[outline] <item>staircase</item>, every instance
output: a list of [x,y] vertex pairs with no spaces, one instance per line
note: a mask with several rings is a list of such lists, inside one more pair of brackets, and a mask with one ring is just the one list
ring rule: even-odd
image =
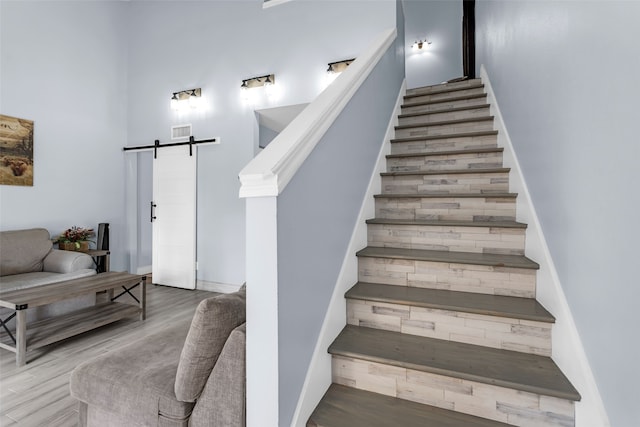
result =
[[537,263],[524,256],[526,225],[515,221],[517,194],[509,193],[509,169],[503,167],[502,149],[497,147],[497,137],[481,80],[466,81],[407,90],[387,163],[387,172],[382,174],[382,194],[375,195],[375,218],[368,220],[368,246],[358,252],[359,280],[347,293],[347,325],[328,349],[332,356],[332,384],[307,422],[309,427],[421,427],[575,426],[574,403],[581,397],[551,359],[551,329],[555,318],[535,300]]

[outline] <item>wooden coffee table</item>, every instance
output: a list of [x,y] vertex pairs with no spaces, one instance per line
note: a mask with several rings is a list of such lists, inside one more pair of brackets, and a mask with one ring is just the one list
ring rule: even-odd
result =
[[[16,363],[19,367],[25,364],[27,352],[116,321],[126,317],[138,315],[144,321],[146,313],[146,276],[119,272],[105,272],[88,277],[0,293],[0,306],[14,310],[13,314],[0,322],[0,347],[16,352]],[[47,305],[52,303],[106,290],[109,301],[61,315],[37,321],[27,325],[26,318],[27,309]],[[114,302],[127,292],[139,302],[135,305]],[[13,333],[4,324],[14,317],[16,318],[16,328]],[[142,286],[139,299],[129,292],[137,286]],[[114,298],[113,296],[115,290],[123,290]]]

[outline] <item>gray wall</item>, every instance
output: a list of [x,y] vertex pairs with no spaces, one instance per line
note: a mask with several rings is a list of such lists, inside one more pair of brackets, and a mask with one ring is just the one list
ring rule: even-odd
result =
[[259,147],[261,148],[265,148],[279,133],[265,126],[259,125]]
[[355,256],[346,252],[363,200],[404,76],[404,50],[403,23],[400,18],[397,39],[310,155],[278,199],[278,264],[280,407],[280,425],[285,426],[290,424],[327,308],[345,256]]
[[[394,26],[391,1],[349,1],[331,2],[312,0],[291,2],[263,10],[261,0],[246,1],[149,1],[129,3],[128,16],[131,29],[128,59],[129,98],[128,145],[150,144],[156,139],[167,142],[171,125],[192,123],[195,139],[221,137],[222,144],[200,148],[198,168],[198,279],[213,282],[240,284],[245,280],[245,203],[238,198],[239,184],[238,173],[255,154],[253,149],[258,145],[254,110],[309,102],[321,91],[328,62],[357,56],[382,29]],[[272,101],[261,97],[252,106],[241,99],[240,80],[275,72],[279,96]],[[202,87],[207,107],[203,112],[180,114],[170,110],[169,99],[173,91]],[[149,194],[142,206],[148,206]]]
[[[406,72],[407,88],[413,88],[440,83],[458,77],[462,76],[462,0],[403,0],[405,15],[406,61]],[[423,52],[414,52],[409,46],[417,40],[424,40],[425,36],[432,43],[429,47],[423,48]]]
[[596,2],[480,1],[476,5],[478,65],[485,64],[517,154],[556,267],[612,424],[620,427],[637,425],[639,419],[640,345],[637,332],[640,291],[636,267],[640,235],[637,220],[640,207],[640,168],[636,165],[640,155],[637,130],[639,90],[635,78],[640,62],[639,28],[640,2]]
[[111,264],[113,269],[124,269],[128,264],[124,248],[126,239],[123,215],[124,166],[122,149],[126,141],[126,102],[128,97],[126,74],[126,43],[127,29],[122,19],[125,2],[34,1],[26,2],[2,1],[0,5],[0,113],[35,121],[34,150],[34,187],[0,186],[0,230],[45,227],[54,235],[73,225],[95,227],[101,222],[110,223]]

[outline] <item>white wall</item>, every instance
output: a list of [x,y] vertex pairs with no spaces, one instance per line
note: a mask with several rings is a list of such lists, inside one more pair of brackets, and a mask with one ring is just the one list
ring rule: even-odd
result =
[[[633,77],[640,64],[639,30],[640,2],[595,2],[479,1],[476,6],[478,65],[485,64],[527,183],[565,293],[612,425],[633,426],[639,418],[640,346],[637,336],[637,304],[640,294],[635,268],[640,231],[635,224],[640,206],[640,194],[636,187],[640,177],[637,161],[640,151],[636,130],[638,117],[637,99],[640,93]],[[596,425],[593,420],[585,420],[585,425]]]
[[[463,73],[462,60],[462,0],[402,0],[405,13],[406,63],[406,79],[408,88],[414,88],[429,85],[438,84],[457,77],[461,77]],[[417,40],[423,40],[426,38],[433,44],[423,47],[422,51],[413,51],[409,46]]]
[[[198,198],[198,279],[213,282],[240,284],[245,280],[245,217],[244,202],[238,199],[238,172],[254,155],[254,148],[257,144],[255,109],[309,102],[322,90],[327,63],[356,56],[383,29],[394,25],[394,7],[391,1],[293,1],[263,10],[261,0],[195,2],[169,1],[130,2],[128,12],[130,26],[128,74],[130,87],[128,145],[147,145],[157,139],[168,142],[170,125],[192,123],[195,139],[221,137],[221,145],[204,147],[199,150]],[[280,97],[272,101],[261,99],[251,107],[242,101],[239,88],[242,79],[274,72]],[[170,110],[169,101],[172,91],[201,87],[208,107],[202,112],[179,115]]]
[[[126,182],[121,147],[169,140],[170,125],[192,122],[195,138],[222,137],[222,145],[201,148],[199,183],[199,236],[200,280],[240,284],[244,279],[244,205],[237,197],[237,172],[253,156],[257,138],[254,109],[309,102],[322,90],[327,62],[358,56],[368,41],[393,19],[389,1],[295,1],[262,10],[261,0],[200,2],[156,1],[135,2],[1,1],[2,28],[0,113],[35,120],[35,187],[0,186],[0,229],[44,226],[55,234],[72,225],[111,224],[112,267],[118,269],[146,267],[150,252],[150,234],[144,218],[150,197],[145,173],[149,173],[148,156],[142,156],[134,176],[140,173],[139,212],[124,219],[124,187],[135,182]],[[458,51],[446,60],[440,49],[458,39],[459,27],[450,11],[462,12],[457,2],[409,2],[408,7],[420,7],[420,12],[408,13],[407,23],[416,23],[415,18],[432,19],[442,27],[455,27],[455,37],[434,34],[434,52],[441,52],[425,74],[420,71],[422,63],[407,58],[407,75],[428,75],[430,80],[415,85],[435,83],[461,73],[443,70],[442,65],[461,59]],[[263,99],[251,107],[241,101],[238,89],[241,79],[273,71],[282,90],[279,99],[269,102]],[[173,91],[201,87],[208,106],[205,112],[179,116],[170,110],[168,100]],[[82,196],[80,202],[63,203],[65,190]],[[63,167],[69,154],[82,158],[73,169]],[[130,238],[125,222],[138,223],[130,229],[139,236]],[[448,18],[432,18],[448,10]],[[407,38],[415,37],[407,30]]]
[[0,113],[34,120],[34,187],[0,186],[0,230],[43,227],[56,234],[73,225],[96,227],[101,221],[110,223],[111,264],[113,269],[125,269],[128,254],[124,252],[123,196],[123,159],[121,149],[126,140],[126,100],[128,95],[126,76],[126,31],[121,12],[124,4],[119,2],[36,1],[24,2],[1,1],[0,6]]

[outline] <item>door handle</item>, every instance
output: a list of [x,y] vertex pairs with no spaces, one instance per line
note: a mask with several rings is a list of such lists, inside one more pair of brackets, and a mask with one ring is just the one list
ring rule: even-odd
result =
[[152,200],[150,203],[150,221],[152,222],[157,218],[155,215],[155,207],[157,207],[157,203],[156,205]]

